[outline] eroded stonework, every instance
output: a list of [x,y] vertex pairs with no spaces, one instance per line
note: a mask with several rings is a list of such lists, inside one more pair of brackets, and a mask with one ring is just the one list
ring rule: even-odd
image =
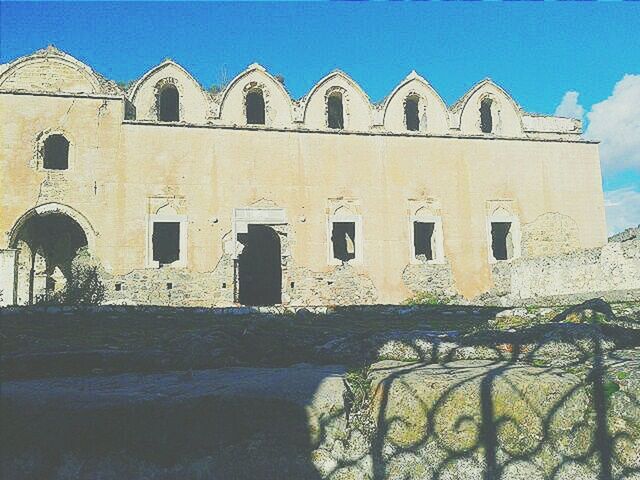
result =
[[[172,60],[162,61],[125,90],[64,52],[50,47],[0,66],[1,170],[7,173],[0,178],[2,250],[0,281],[4,304],[29,303],[62,287],[69,276],[70,252],[58,246],[65,234],[52,235],[46,228],[74,230],[73,248],[86,248],[102,266],[107,302],[193,306],[232,305],[240,302],[239,260],[249,225],[260,225],[272,233],[277,248],[272,265],[279,277],[260,281],[282,285],[276,303],[288,306],[399,303],[421,292],[460,301],[499,295],[513,299],[607,287],[621,289],[633,285],[631,259],[606,247],[601,255],[575,253],[584,260],[536,263],[535,259],[600,249],[607,243],[597,144],[583,139],[579,120],[525,113],[506,91],[487,78],[477,83],[453,105],[447,105],[428,81],[413,71],[378,103],[373,104],[363,89],[343,71],[329,72],[300,99],[292,99],[281,81],[254,63],[217,91],[206,91],[189,72]],[[160,118],[161,91],[171,90],[174,119]],[[263,110],[249,122],[246,93],[258,94]],[[45,141],[53,135],[64,137],[67,152],[46,152]],[[344,124],[328,125],[328,98],[336,100]],[[575,266],[582,276],[554,273],[559,280],[544,280],[558,265]],[[618,280],[596,265],[618,265]],[[38,239],[29,239],[36,253],[25,243],[27,223]],[[45,163],[45,155],[64,155],[61,163]],[[408,99],[419,117],[408,122]],[[595,281],[601,273],[613,283]]]

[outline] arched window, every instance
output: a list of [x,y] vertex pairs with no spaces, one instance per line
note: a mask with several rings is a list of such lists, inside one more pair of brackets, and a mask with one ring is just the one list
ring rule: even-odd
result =
[[247,93],[246,98],[246,120],[247,124],[254,124],[265,125],[265,104],[262,90],[256,89]]
[[493,101],[489,98],[485,98],[481,100],[480,111],[480,121],[481,131],[484,133],[492,133],[493,129],[492,108]]
[[327,100],[327,111],[328,115],[327,119],[328,127],[334,129],[344,129],[343,101],[343,95],[339,92],[332,92],[329,96]]
[[68,169],[69,163],[69,142],[62,134],[52,134],[46,138],[44,142],[43,161],[43,167],[47,169],[64,170]]
[[409,95],[405,100],[405,123],[408,131],[419,131],[420,127],[419,111],[418,107],[419,103],[419,98],[415,95]]
[[175,85],[169,84],[164,86],[160,92],[158,102],[158,120],[170,122],[179,121],[179,92]]

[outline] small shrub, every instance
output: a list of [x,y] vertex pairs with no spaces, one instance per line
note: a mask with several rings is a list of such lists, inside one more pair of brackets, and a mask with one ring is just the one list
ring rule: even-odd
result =
[[101,280],[97,266],[87,266],[85,267],[74,267],[70,278],[65,286],[59,293],[60,299],[55,303],[61,303],[71,305],[96,305],[102,303],[105,297],[105,286]]
[[402,304],[412,306],[416,305],[439,305],[448,304],[447,299],[434,294],[429,292],[418,292],[413,296],[407,299]]
[[359,430],[363,434],[370,439],[375,431],[375,421],[371,413],[372,401],[371,389],[372,385],[369,365],[364,366],[350,371],[345,375],[344,382],[345,387],[344,398],[344,402],[348,425]]
[[105,298],[105,286],[101,278],[101,268],[99,263],[91,255],[86,248],[81,248],[77,253],[72,263],[70,275],[65,285],[61,290],[56,292],[47,299],[43,299],[43,303],[71,305],[97,305],[102,303]]
[[623,371],[619,371],[616,374],[616,378],[617,376],[618,380],[624,380],[628,379],[630,375],[628,372]]
[[608,381],[603,384],[603,388],[606,399],[608,400],[610,399],[612,395],[620,390],[620,385],[617,383],[613,381]]

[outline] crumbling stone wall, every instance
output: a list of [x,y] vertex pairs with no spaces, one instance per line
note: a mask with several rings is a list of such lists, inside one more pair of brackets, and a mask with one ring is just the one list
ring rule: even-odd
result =
[[522,238],[521,242],[522,254],[525,257],[536,257],[548,255],[551,252],[560,254],[578,250],[580,247],[580,238],[577,224],[574,220],[567,216],[554,212],[548,212],[538,217],[532,222],[522,225]]
[[457,296],[458,293],[456,289],[450,264],[447,262],[440,264],[429,263],[413,264],[407,265],[402,274],[402,280],[406,287],[413,293],[429,293],[438,297],[451,298]]
[[145,305],[193,306],[228,306],[234,304],[234,286],[233,282],[234,274],[233,260],[231,254],[224,254],[213,272],[194,272],[183,269],[170,268],[148,269],[139,269],[120,276],[110,276],[105,278],[106,290],[106,303]]
[[523,257],[510,262],[501,262],[492,266],[492,274],[494,286],[489,292],[474,300],[481,303],[511,305],[522,303],[567,303],[579,301],[589,297],[600,296],[618,300],[640,298],[640,238],[634,238],[623,242],[611,242],[601,248],[588,249],[557,255],[527,258]]
[[374,304],[379,297],[372,281],[367,275],[360,273],[350,264],[337,265],[327,272],[315,272],[303,267],[296,267],[291,270],[291,277],[294,282],[294,288],[290,289],[291,305],[351,305]]

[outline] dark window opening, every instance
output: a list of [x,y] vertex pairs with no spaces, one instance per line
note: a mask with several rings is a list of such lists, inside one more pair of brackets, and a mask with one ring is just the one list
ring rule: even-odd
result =
[[171,282],[167,282],[166,285],[166,289],[169,290],[173,289],[173,284]]
[[493,257],[497,260],[507,260],[513,257],[513,245],[511,235],[511,222],[491,222],[492,250]]
[[355,258],[355,222],[334,222],[332,226],[332,232],[333,258],[346,262]]
[[405,119],[407,130],[412,131],[419,131],[420,126],[419,111],[418,105],[419,101],[418,97],[414,96],[406,97],[405,104]]
[[493,129],[493,122],[491,109],[493,101],[489,98],[486,98],[481,101],[480,109],[481,131],[484,133],[491,133]]
[[281,303],[282,278],[282,264],[280,238],[274,229],[265,225],[249,225],[247,234],[238,234],[238,239],[244,246],[237,263],[238,297],[239,302],[244,305],[273,305]]
[[174,85],[167,85],[160,92],[158,103],[158,120],[170,122],[179,121],[179,93],[177,89]]
[[121,291],[122,289],[122,285],[123,287],[122,283],[115,283],[115,291]]
[[44,144],[44,150],[43,167],[47,169],[63,170],[68,169],[69,143],[63,135],[55,134],[46,138]]
[[434,259],[432,243],[435,225],[434,223],[414,222],[414,240],[415,258],[422,260],[432,260]]
[[328,101],[327,109],[328,107],[328,127],[334,129],[344,129],[343,101],[342,94],[340,93],[332,93],[328,98],[327,103]]
[[153,260],[159,262],[160,266],[170,264],[179,260],[180,246],[180,222],[155,222],[153,225],[153,234],[152,238],[153,250]]
[[247,124],[258,124],[265,125],[265,106],[263,94],[262,90],[255,90],[248,93],[246,97],[246,116]]

